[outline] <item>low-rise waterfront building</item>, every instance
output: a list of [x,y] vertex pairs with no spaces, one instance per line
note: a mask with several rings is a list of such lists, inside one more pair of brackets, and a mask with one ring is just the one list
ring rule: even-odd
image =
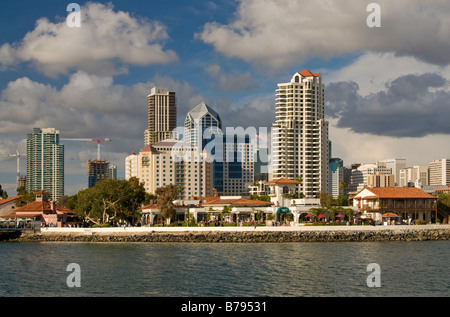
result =
[[[175,202],[176,217],[175,221],[185,221],[192,218],[195,223],[212,223],[216,225],[226,223],[250,222],[258,220],[264,221],[268,219],[268,215],[273,213],[272,203],[264,201],[254,200],[241,196],[219,196],[215,197],[192,197],[194,199],[178,201]],[[149,205],[142,207],[141,216],[141,223],[144,225],[152,225],[162,223],[163,220],[161,216],[160,211],[156,202],[153,202]]]
[[414,220],[429,222],[434,222],[437,217],[437,206],[436,197],[429,194],[418,188],[412,187],[398,187],[370,188],[366,187],[349,199],[353,202],[353,206],[358,208],[358,210],[368,217],[379,223],[390,221],[401,222],[404,220],[409,223]]
[[4,199],[0,199],[0,217],[6,215],[12,214],[15,208],[15,204],[16,200],[20,198],[20,196],[15,196],[13,197],[12,197]]
[[11,214],[2,216],[5,219],[20,219],[24,221],[31,220],[39,221],[42,226],[47,226],[60,227],[64,226],[75,216],[72,211],[59,205],[54,201],[49,200],[50,193],[43,191],[38,191],[36,195],[35,201],[27,204],[27,205],[17,208]]

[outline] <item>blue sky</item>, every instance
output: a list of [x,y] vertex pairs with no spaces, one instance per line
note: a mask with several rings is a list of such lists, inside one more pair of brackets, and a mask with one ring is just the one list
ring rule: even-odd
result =
[[[330,124],[330,138],[333,143],[333,156],[343,158],[345,165],[395,158],[406,158],[408,166],[426,164],[435,159],[450,157],[448,142],[450,114],[450,54],[450,3],[442,0],[430,0],[425,8],[420,0],[379,1],[381,24],[380,28],[368,28],[366,21],[371,12],[366,11],[369,1],[352,0],[346,1],[233,0],[219,1],[77,1],[81,8],[81,27],[70,29],[66,23],[68,0],[19,1],[5,0],[0,11],[0,182],[11,196],[15,191],[15,159],[4,159],[4,154],[25,151],[25,136],[35,127],[54,127],[61,131],[61,137],[86,138],[109,137],[113,142],[102,144],[102,157],[119,166],[119,176],[123,176],[124,159],[129,152],[137,152],[143,145],[143,133],[146,127],[146,96],[155,84],[176,91],[178,102],[178,121],[181,125],[187,112],[203,100],[220,114],[226,126],[269,127],[274,120],[277,83],[289,81],[293,74],[306,68],[321,73],[326,87],[326,114]],[[96,143],[66,142],[66,194],[73,194],[86,186],[86,160],[95,158]],[[21,169],[24,174],[26,163],[22,159]]]

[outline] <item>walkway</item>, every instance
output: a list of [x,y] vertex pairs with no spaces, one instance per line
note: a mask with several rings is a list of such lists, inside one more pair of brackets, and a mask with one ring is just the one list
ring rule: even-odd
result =
[[450,229],[450,225],[437,225],[431,224],[429,225],[400,225],[378,226],[364,226],[360,225],[346,226],[288,226],[274,227],[270,226],[244,227],[169,227],[129,227],[91,228],[42,228],[41,233],[45,234],[58,233],[91,234],[95,234],[134,233],[157,232],[208,232],[212,231],[233,232],[258,231],[264,232],[265,231],[281,231],[285,232],[294,231],[367,231],[390,230],[411,230],[434,229]]

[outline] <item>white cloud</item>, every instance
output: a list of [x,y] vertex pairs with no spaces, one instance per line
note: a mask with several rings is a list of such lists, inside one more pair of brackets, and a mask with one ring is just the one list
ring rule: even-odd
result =
[[373,163],[380,160],[395,158],[405,158],[407,166],[421,165],[425,165],[434,160],[444,158],[448,158],[450,154],[447,146],[448,142],[448,135],[436,134],[418,138],[395,138],[364,133],[355,133],[347,128],[337,128],[337,119],[330,119],[330,128],[329,133],[332,144],[332,156],[343,158],[345,166],[349,166],[353,163]]
[[352,81],[358,84],[360,96],[366,96],[370,94],[385,90],[388,84],[397,78],[408,75],[413,74],[435,73],[441,75],[445,78],[450,78],[450,66],[443,67],[418,60],[414,57],[402,56],[397,56],[393,53],[384,53],[366,52],[354,60],[351,64],[336,70],[332,70],[322,69],[318,70],[322,75],[323,80],[326,85],[332,82]]
[[217,83],[211,83],[211,86],[220,90],[233,92],[236,91],[250,91],[254,90],[258,88],[258,84],[254,81],[252,76],[250,72],[229,74],[224,71],[218,64],[211,64],[204,69]]
[[178,60],[175,52],[163,49],[163,44],[168,38],[165,26],[158,22],[145,19],[138,19],[123,11],[114,11],[111,4],[88,3],[81,8],[81,28],[72,28],[67,26],[66,21],[54,23],[45,18],[38,19],[35,29],[27,33],[21,42],[12,45],[5,43],[0,48],[0,67],[4,69],[5,67],[22,62],[31,62],[35,67],[48,76],[55,77],[60,74],[65,74],[74,69],[100,75],[113,75],[127,72],[128,65],[135,65],[142,66],[156,64],[166,64]]
[[95,76],[82,72],[77,72],[70,77],[68,82],[60,89],[33,81],[26,77],[10,82],[0,95],[0,106],[2,113],[0,120],[0,135],[21,135],[25,137],[32,127],[53,127],[59,129],[64,137],[119,137],[126,140],[140,137],[145,129],[146,121],[146,97],[153,83],[139,83],[129,87],[114,84],[112,78]]
[[366,23],[368,2],[357,0],[338,1],[334,0],[300,1],[280,0],[241,0],[233,20],[226,25],[213,22],[205,24],[203,30],[196,35],[206,43],[213,45],[216,50],[230,58],[239,58],[249,62],[277,68],[295,65],[311,58],[320,57],[326,59],[351,53],[368,50],[378,52],[394,52],[399,55],[410,56],[435,64],[450,64],[450,57],[447,53],[450,49],[450,40],[448,36],[450,28],[450,2],[442,0],[433,1],[426,4],[419,0],[376,1],[381,5],[381,28],[369,28]]

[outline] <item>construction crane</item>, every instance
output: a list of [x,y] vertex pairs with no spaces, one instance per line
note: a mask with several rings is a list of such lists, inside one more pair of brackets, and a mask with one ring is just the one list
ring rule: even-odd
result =
[[100,160],[100,143],[103,142],[109,142],[112,140],[108,138],[95,139],[95,138],[90,139],[76,138],[60,138],[60,140],[73,141],[92,141],[97,142],[97,160]]
[[24,154],[20,154],[18,149],[17,151],[16,149],[16,154],[5,155],[7,156],[5,157],[17,157],[17,185],[19,185],[20,175],[20,158],[22,157],[26,157],[26,155]]

